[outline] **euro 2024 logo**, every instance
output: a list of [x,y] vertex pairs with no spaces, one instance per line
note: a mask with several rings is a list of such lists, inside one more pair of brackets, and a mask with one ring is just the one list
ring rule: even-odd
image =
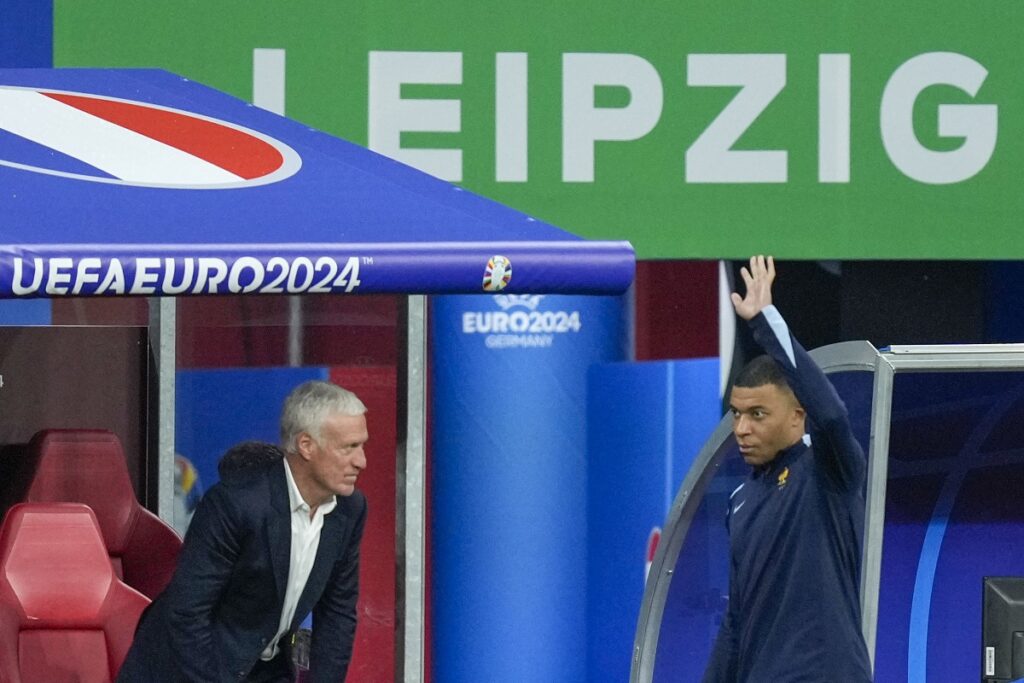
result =
[[545,295],[525,295],[503,294],[492,296],[493,300],[501,310],[479,311],[467,311],[462,313],[462,330],[464,334],[486,334],[485,343],[490,348],[529,347],[549,347],[553,343],[554,335],[578,332],[582,327],[580,311],[537,311]]

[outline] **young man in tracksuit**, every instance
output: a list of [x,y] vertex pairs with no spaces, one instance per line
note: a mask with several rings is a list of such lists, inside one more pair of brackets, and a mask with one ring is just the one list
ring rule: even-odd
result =
[[746,480],[731,494],[727,516],[731,547],[729,605],[704,677],[705,683],[862,683],[871,681],[870,661],[860,627],[859,587],[864,516],[864,485],[866,465],[863,450],[853,436],[846,409],[829,381],[791,334],[772,302],[771,288],[775,275],[773,259],[757,256],[741,272],[746,288],[745,296],[731,295],[736,313],[748,323],[767,355],[752,360],[737,377],[730,398],[734,434],[742,457],[752,469]]

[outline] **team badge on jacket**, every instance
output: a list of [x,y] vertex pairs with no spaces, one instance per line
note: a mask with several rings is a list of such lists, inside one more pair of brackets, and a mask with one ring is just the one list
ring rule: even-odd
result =
[[785,467],[779,475],[777,481],[777,487],[781,488],[787,484],[789,473],[789,468]]

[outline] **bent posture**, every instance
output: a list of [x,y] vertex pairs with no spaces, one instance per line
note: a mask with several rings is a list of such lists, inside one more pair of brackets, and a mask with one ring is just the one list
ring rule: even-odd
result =
[[285,401],[281,421],[281,436],[285,457],[238,470],[210,489],[201,501],[187,533],[177,569],[169,585],[145,613],[117,681],[137,683],[236,681],[292,681],[290,639],[309,612],[314,613],[309,675],[313,681],[336,683],[345,677],[355,635],[360,543],[367,507],[355,484],[366,463],[363,447],[368,438],[364,405],[354,394],[327,382],[308,382],[296,388]]

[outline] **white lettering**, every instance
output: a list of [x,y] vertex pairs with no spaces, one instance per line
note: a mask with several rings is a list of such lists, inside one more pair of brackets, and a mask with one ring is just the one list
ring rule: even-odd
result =
[[[563,106],[562,139],[563,144],[562,177],[565,182],[594,182],[595,148],[596,141],[626,141],[639,139],[651,131],[657,123],[662,113],[663,93],[661,80],[654,66],[639,56],[628,54],[604,54],[568,53],[563,55]],[[628,90],[630,101],[625,107],[597,107],[595,101],[595,92],[597,87],[619,87]]]
[[37,292],[42,282],[44,266],[41,258],[33,258],[33,264],[32,279],[31,283],[27,286],[23,284],[24,274],[24,259],[17,257],[13,259],[13,272],[12,291],[15,295],[20,296],[31,294]]
[[228,272],[228,267],[222,259],[216,258],[207,258],[203,257],[198,259],[198,263],[196,283],[192,291],[193,294],[204,293],[213,294],[217,293],[219,284],[223,282],[227,276]]
[[689,183],[781,183],[787,181],[788,154],[783,150],[732,150],[733,146],[786,85],[786,54],[690,54],[687,63],[687,84],[693,86],[742,86],[736,95],[686,151],[685,181]]
[[[263,263],[257,259],[252,257],[242,257],[234,261],[231,267],[228,282],[228,289],[233,293],[246,293],[257,290],[262,285],[265,274]],[[248,285],[241,286],[241,275],[247,268],[252,274],[251,280]]]
[[497,53],[495,67],[495,177],[498,182],[525,182],[528,178],[528,96],[527,53]]
[[461,131],[461,102],[456,99],[404,99],[401,92],[403,84],[439,84],[458,85],[462,83],[462,52],[417,52],[371,51],[369,55],[368,112],[368,145],[371,149],[445,180],[456,182],[462,180],[462,151],[458,149],[415,149],[403,147],[401,142],[402,132],[440,132],[455,133]]
[[957,87],[972,97],[976,96],[988,73],[984,67],[973,59],[957,53],[935,52],[916,56],[904,63],[893,73],[883,92],[880,114],[882,141],[889,158],[897,168],[912,179],[929,184],[948,184],[967,180],[982,170],[991,158],[996,145],[998,110],[996,105],[966,104],[938,106],[938,135],[942,137],[961,137],[964,141],[960,148],[950,151],[933,151],[922,145],[916,135],[913,120],[914,105],[920,93],[930,86],[945,85]]
[[821,54],[819,58],[819,161],[818,178],[821,183],[849,183],[850,176],[850,54]]
[[61,258],[51,258],[48,263],[49,269],[46,288],[47,293],[53,295],[58,295],[67,294],[68,290],[67,284],[71,282],[72,271],[74,264],[71,258],[59,257]]
[[84,258],[78,263],[75,283],[71,293],[75,295],[79,294],[82,290],[85,284],[94,284],[99,282],[99,270],[103,264],[100,258]]
[[359,276],[360,262],[358,257],[350,257],[347,261],[340,274],[332,286],[337,288],[344,287],[344,292],[351,292],[362,283]]
[[485,339],[485,346],[492,349],[505,348],[544,348],[551,347],[553,343],[553,335],[499,335],[488,335]]
[[115,258],[111,258],[108,264],[106,273],[99,286],[94,293],[98,295],[103,294],[109,291],[113,294],[125,294],[126,281],[122,265],[119,259]]
[[153,294],[156,290],[155,286],[159,280],[160,258],[153,258],[141,257],[136,259],[133,283],[130,290],[130,294]]
[[166,295],[174,295],[186,292],[192,285],[195,268],[194,260],[190,258],[183,259],[183,269],[182,278],[180,284],[176,285],[173,282],[177,260],[169,257],[164,259],[165,269],[163,283],[161,288],[162,293]]

